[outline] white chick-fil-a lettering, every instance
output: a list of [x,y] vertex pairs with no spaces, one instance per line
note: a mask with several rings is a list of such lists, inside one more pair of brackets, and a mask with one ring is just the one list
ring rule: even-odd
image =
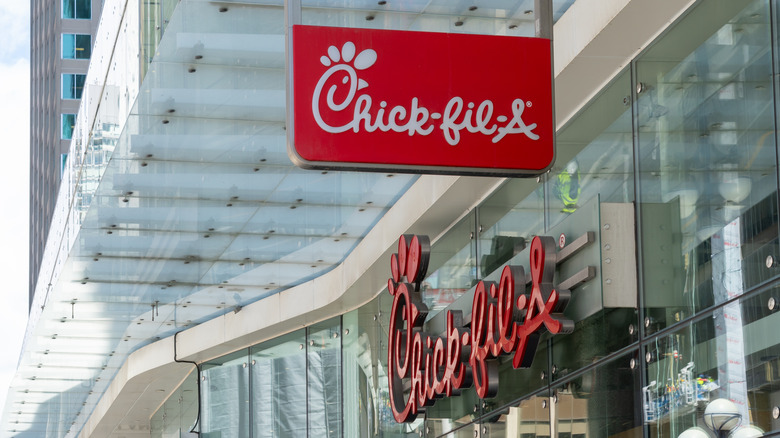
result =
[[[317,125],[328,133],[358,132],[362,130],[369,133],[374,131],[405,133],[409,136],[419,135],[426,136],[432,134],[437,124],[448,145],[457,146],[461,139],[461,131],[488,136],[492,136],[491,143],[497,143],[509,134],[522,134],[532,141],[540,138],[533,130],[537,127],[536,123],[526,124],[522,117],[525,108],[532,105],[518,98],[514,99],[511,106],[511,116],[499,115],[494,118],[494,103],[487,99],[477,105],[473,102],[465,103],[461,97],[457,96],[451,98],[442,112],[435,112],[422,105],[417,97],[413,97],[407,106],[399,105],[390,107],[387,101],[381,100],[377,106],[370,93],[357,94],[368,86],[368,82],[358,78],[357,70],[365,70],[376,61],[377,53],[370,49],[363,51],[354,58],[354,66],[348,63],[354,55],[354,44],[348,41],[342,50],[342,56],[333,56],[334,50],[337,55],[339,50],[333,45],[329,50],[330,58],[323,56],[321,60],[322,64],[329,67],[316,84],[312,98],[312,112]],[[339,126],[330,126],[321,112],[321,107],[333,114],[352,111],[352,116],[349,122]],[[345,74],[340,84],[333,84],[322,94],[331,77],[340,72]],[[341,102],[336,102],[335,96],[340,86],[344,87],[341,91],[347,94]],[[331,66],[331,59],[337,63]]]

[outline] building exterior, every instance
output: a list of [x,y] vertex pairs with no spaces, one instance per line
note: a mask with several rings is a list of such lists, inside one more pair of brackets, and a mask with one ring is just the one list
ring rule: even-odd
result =
[[102,2],[97,0],[34,0],[30,2],[31,8],[31,60],[30,143],[31,147],[30,246],[30,303],[35,286],[57,197],[57,193],[68,151],[91,54],[92,43],[99,21]]
[[[2,435],[12,437],[288,437],[311,436],[586,437],[769,436],[780,432],[780,300],[778,176],[778,2],[774,0],[554,1],[554,58],[557,158],[552,170],[535,179],[304,170],[293,166],[286,151],[286,32],[290,24],[520,36],[535,32],[531,1],[435,2],[355,2],[258,0],[241,2],[106,0],[42,266],[20,363],[3,412]],[[475,381],[453,382],[466,362]]]

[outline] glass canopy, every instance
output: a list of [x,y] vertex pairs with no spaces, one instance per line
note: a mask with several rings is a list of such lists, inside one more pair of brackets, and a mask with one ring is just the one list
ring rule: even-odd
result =
[[[302,170],[293,166],[286,154],[284,9],[282,1],[217,2],[198,0],[159,3],[172,12],[161,27],[149,29],[158,1],[106,0],[65,175],[17,374],[12,384],[3,415],[3,436],[76,437],[128,355],[146,344],[314,278],[336,267],[415,180],[412,175]],[[432,1],[304,0],[302,21],[312,24],[516,35],[531,35],[533,30],[533,0],[501,0],[470,2]],[[555,1],[556,19],[572,4],[573,0]],[[155,47],[153,59],[138,56],[144,48]]]

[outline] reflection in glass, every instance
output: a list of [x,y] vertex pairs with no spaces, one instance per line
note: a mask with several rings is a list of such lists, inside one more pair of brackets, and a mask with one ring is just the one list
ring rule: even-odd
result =
[[631,352],[596,367],[559,385],[553,394],[552,403],[555,407],[555,427],[559,434],[568,433],[572,436],[603,437],[621,436],[642,437],[642,419],[636,415],[639,403],[640,375],[636,360],[637,352]]
[[629,71],[625,70],[576,116],[556,135],[557,163],[548,175],[546,185],[547,229],[552,228],[573,214],[590,200],[599,197],[601,202],[618,203],[629,203],[634,201],[633,134],[630,101],[631,88]]
[[189,374],[185,380],[168,398],[151,418],[151,438],[177,438],[186,436],[196,425],[198,410],[198,373],[194,371]]
[[75,126],[76,114],[61,114],[61,139],[66,140],[70,140],[72,137],[74,126]]
[[648,360],[648,385],[642,389],[644,401],[644,418],[651,436],[675,436],[692,427],[708,428],[706,410],[716,399],[727,399],[734,403],[736,413],[739,417],[739,428],[757,428],[763,431],[777,430],[777,426],[771,416],[772,406],[776,406],[780,397],[780,342],[776,335],[779,308],[772,301],[778,294],[778,289],[774,288],[758,295],[729,303],[713,311],[711,315],[660,338],[646,349]]
[[[535,35],[534,20],[534,2],[530,0],[497,1],[489,0],[478,2],[478,7],[466,3],[443,0],[416,0],[380,2],[373,0],[302,0],[303,12],[302,16],[303,24],[333,26],[460,33],[494,34],[498,35],[531,36]],[[557,21],[575,1],[573,0],[554,0],[552,4],[553,20]]]
[[481,279],[499,270],[513,257],[520,253],[526,246],[530,245],[532,238],[543,226],[544,213],[543,208],[543,187],[537,184],[530,184],[526,181],[521,179],[511,179],[479,206],[478,213],[480,225],[483,229],[479,237],[479,260]]
[[306,404],[307,400],[305,332],[300,330],[252,348],[251,349],[252,371],[252,426],[255,437],[266,437],[273,438],[305,436],[307,428]]
[[475,228],[475,219],[473,213],[467,215],[432,246],[428,271],[428,275],[423,281],[421,288],[423,300],[429,310],[429,318],[454,302],[477,282],[477,269],[475,257],[475,239],[473,239]]
[[422,417],[410,424],[400,424],[395,421],[389,403],[388,379],[386,369],[387,363],[387,342],[390,308],[393,298],[386,292],[382,292],[378,297],[354,311],[348,313],[343,316],[343,362],[344,436],[375,436],[384,437],[419,436],[423,424]]
[[[648,330],[654,331],[738,295],[769,276],[764,265],[764,258],[777,248],[776,202],[776,154],[772,84],[772,60],[768,1],[755,1],[742,10],[737,1],[722,9],[718,2],[704,2],[637,60],[637,114],[640,173],[640,187],[645,303]],[[686,25],[686,21],[704,19],[712,23],[717,17],[726,23],[703,34],[701,27]]]
[[231,355],[203,364],[201,374],[201,433],[205,436],[219,436],[223,438],[248,438],[250,420],[249,403],[250,399],[248,358],[246,349]]
[[308,328],[307,345],[308,412],[308,436],[336,438],[342,436],[341,363],[341,332],[340,317],[333,320],[327,321]]
[[[523,400],[482,421],[483,437],[500,438],[518,438],[551,437],[550,408],[550,398],[546,391],[538,395]],[[566,436],[565,433],[557,436]]]

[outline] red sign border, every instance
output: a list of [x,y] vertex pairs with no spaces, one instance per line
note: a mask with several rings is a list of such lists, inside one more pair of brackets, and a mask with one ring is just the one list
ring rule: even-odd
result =
[[[536,177],[546,173],[555,165],[557,154],[555,106],[555,88],[554,67],[550,65],[552,93],[550,97],[552,110],[552,154],[549,164],[541,169],[522,169],[475,167],[407,165],[400,164],[323,161],[313,161],[307,160],[300,156],[295,148],[294,67],[293,57],[294,39],[294,28],[298,27],[311,26],[299,24],[294,24],[286,28],[286,128],[287,133],[286,138],[288,156],[295,166],[303,169],[312,170],[363,171],[394,173],[452,175],[459,176],[516,177]],[[410,32],[412,31],[392,30],[396,32]],[[551,63],[554,58],[551,51],[550,57]],[[413,31],[421,34],[426,32]]]

